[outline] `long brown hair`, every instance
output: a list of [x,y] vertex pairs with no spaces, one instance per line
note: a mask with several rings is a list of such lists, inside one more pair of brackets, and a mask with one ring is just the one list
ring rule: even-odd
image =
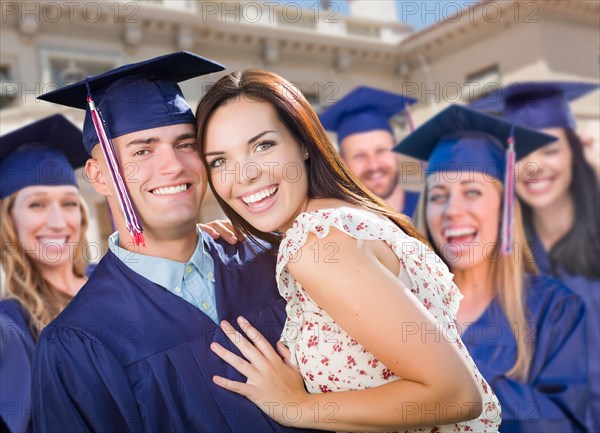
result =
[[[365,208],[387,217],[407,234],[419,240],[424,241],[408,217],[393,210],[382,200],[373,194],[356,179],[341,160],[310,104],[296,87],[280,76],[272,72],[250,69],[240,72],[233,72],[220,79],[201,100],[196,111],[198,138],[201,155],[208,170],[208,164],[204,156],[206,145],[206,130],[212,114],[230,101],[243,97],[250,100],[270,103],[275,109],[280,120],[291,133],[297,142],[308,152],[309,158],[305,161],[308,178],[308,199],[330,198],[342,200],[348,203]],[[274,249],[279,245],[282,235],[275,233],[265,233],[256,229],[242,218],[215,193],[215,197],[241,237],[257,238],[269,242]],[[211,176],[207,176],[210,186],[215,192]]]
[[[600,228],[598,222],[600,218],[600,185],[593,169],[586,161],[581,140],[575,131],[570,128],[564,128],[566,139],[572,154],[572,179],[570,187],[570,193],[573,198],[575,213],[573,225],[568,232],[549,249],[548,254],[552,268],[551,272],[557,275],[558,268],[562,268],[569,273],[582,275],[591,280],[600,279],[600,266],[598,266],[598,258],[600,254]],[[527,235],[530,240],[534,238],[533,216],[536,212],[521,199],[524,223]]]
[[[34,261],[25,251],[19,240],[11,214],[18,191],[0,201],[0,238],[2,267],[6,275],[6,281],[2,288],[1,297],[8,299],[15,299],[20,302],[31,319],[29,324],[33,334],[36,338],[44,327],[58,315],[70,301],[72,297],[60,290],[45,279]],[[86,264],[83,253],[88,243],[86,234],[88,225],[88,213],[86,205],[80,197],[79,203],[81,214],[81,225],[79,242],[74,250],[72,266],[73,273],[78,277],[84,277]]]
[[[510,325],[517,344],[517,355],[514,366],[505,374],[511,377],[525,381],[528,375],[535,345],[535,341],[530,341],[524,336],[535,334],[528,332],[528,325],[526,304],[527,276],[539,274],[533,255],[528,245],[522,221],[521,209],[519,203],[515,200],[513,228],[514,232],[513,243],[516,251],[511,254],[503,256],[500,252],[500,229],[499,229],[493,256],[488,258],[491,262],[490,278],[495,292]],[[426,213],[428,197],[428,189],[426,184],[420,197],[415,218],[417,227],[427,238],[432,245],[435,252],[443,259],[440,249],[434,242],[426,222]],[[501,198],[503,194],[503,186],[499,180],[492,181]],[[502,222],[500,220],[497,227],[500,228]],[[450,268],[452,263],[447,263]]]

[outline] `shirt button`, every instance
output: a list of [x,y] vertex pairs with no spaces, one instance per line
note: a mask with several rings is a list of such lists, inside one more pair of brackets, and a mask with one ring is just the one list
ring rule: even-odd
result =
[[186,273],[190,273],[192,270],[192,266],[190,265],[186,265],[185,270]]
[[213,272],[209,271],[207,274],[207,276],[209,279],[213,279]]
[[202,306],[205,310],[209,309],[210,305],[208,302],[204,302],[202,305]]
[[179,287],[177,287],[174,289],[176,293],[181,293],[181,288]]

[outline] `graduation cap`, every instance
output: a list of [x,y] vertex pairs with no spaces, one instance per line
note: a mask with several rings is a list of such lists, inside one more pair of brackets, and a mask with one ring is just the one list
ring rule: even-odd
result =
[[404,110],[410,105],[416,102],[416,99],[365,86],[361,86],[352,91],[338,102],[327,109],[320,117],[321,122],[325,130],[336,131],[338,135],[338,142],[341,143],[344,138],[353,134],[377,130],[386,130],[392,133],[390,119]]
[[419,159],[428,161],[426,176],[436,173],[448,171],[469,172],[480,172],[504,182],[504,200],[501,237],[502,241],[501,250],[504,255],[510,253],[512,246],[512,223],[514,211],[514,169],[515,161],[556,140],[556,137],[527,128],[515,125],[498,118],[458,105],[451,105],[425,123],[394,147],[394,151]]
[[83,144],[88,154],[96,144],[100,143],[118,193],[118,199],[126,220],[128,230],[133,238],[135,245],[144,244],[142,229],[125,185],[113,145],[112,139],[129,133],[176,124],[195,124],[195,118],[177,83],[196,77],[225,69],[222,65],[189,52],[181,51],[137,63],[126,65],[72,84],[40,96],[39,99],[63,105],[86,110],[83,131]]
[[490,113],[492,112],[501,114],[506,120],[532,128],[538,129],[559,127],[574,129],[575,122],[568,103],[598,89],[599,85],[594,83],[572,82],[522,82],[512,84],[506,87],[494,90],[471,104],[471,108]]
[[45,185],[49,186],[72,185],[77,186],[74,170],[84,165],[88,157],[81,145],[83,133],[63,116],[58,114],[37,121],[0,137],[0,200],[28,186]]

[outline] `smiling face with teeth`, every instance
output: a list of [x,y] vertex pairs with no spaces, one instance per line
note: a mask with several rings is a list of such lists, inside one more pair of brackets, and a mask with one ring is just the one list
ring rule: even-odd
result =
[[399,168],[399,156],[391,150],[396,143],[390,131],[384,130],[376,130],[348,135],[340,144],[341,157],[351,171],[368,189],[381,198],[385,199],[391,196],[398,186]]
[[[195,247],[196,220],[198,216],[202,199],[206,190],[206,174],[197,149],[195,127],[191,124],[177,124],[146,130],[138,131],[115,138],[113,140],[128,190],[141,222],[146,240],[145,254],[161,256],[160,251],[153,251],[154,247],[160,248],[160,243],[152,241],[159,239],[177,239],[190,235]],[[87,162],[87,174],[95,188],[99,193],[108,197],[113,217],[123,240],[128,243],[129,238],[126,234],[125,220],[120,210],[115,189],[108,174],[108,168],[100,148],[97,144],[91,152],[96,162]]]
[[308,200],[308,188],[304,152],[290,132],[281,122],[271,104],[245,98],[239,98],[228,102],[216,110],[211,116],[206,128],[205,155],[215,193],[246,221],[257,229],[263,232],[284,231],[291,226],[294,219],[305,207]]
[[71,266],[71,260],[75,246],[80,240],[82,217],[79,190],[74,186],[45,186],[31,186],[21,189],[16,195],[11,214],[17,237],[27,255],[33,259],[38,265],[44,267]]
[[428,176],[426,184],[425,220],[431,238],[446,261],[453,270],[470,268],[488,262],[485,258],[493,258],[499,232],[501,213],[501,198],[499,182],[482,173],[472,172],[440,172]]
[[571,183],[573,176],[573,157],[564,128],[552,128],[541,131],[558,137],[557,141],[541,148],[521,159],[518,164],[517,181],[515,185],[516,192],[521,200],[533,208],[544,208],[559,203],[564,203],[569,201]]

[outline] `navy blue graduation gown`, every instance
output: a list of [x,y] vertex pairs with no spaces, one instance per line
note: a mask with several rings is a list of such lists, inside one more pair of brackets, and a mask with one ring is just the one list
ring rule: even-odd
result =
[[[187,302],[132,271],[110,252],[101,261],[87,283],[60,316],[43,331],[34,356],[33,379],[33,423],[35,431],[104,432],[254,432],[299,431],[283,427],[266,416],[250,400],[212,384],[212,376],[218,375],[241,381],[246,379],[216,356],[209,347],[214,340],[233,351],[238,352],[217,325],[205,314]],[[285,319],[285,302],[277,291],[274,275],[274,258],[263,252],[256,256],[245,246],[232,246],[204,235],[205,242],[215,264],[216,296],[218,318],[233,321],[242,314],[274,344],[279,338]]]
[[411,218],[414,216],[418,202],[420,194],[419,192],[416,192],[405,190],[403,209],[400,211]]
[[13,433],[31,432],[30,417],[31,409],[30,405],[31,373],[31,361],[35,344],[35,339],[30,329],[30,321],[26,312],[17,300],[5,300],[0,302],[0,432],[3,428]]
[[587,420],[589,432],[600,432],[600,279],[591,280],[582,275],[570,274],[561,268],[553,269],[548,254],[536,234],[532,231],[530,240],[535,259],[541,273],[554,276],[559,279],[569,288],[579,295],[585,303],[587,320],[587,333],[589,388],[589,402]]
[[516,432],[586,432],[585,417],[587,400],[588,378],[586,365],[587,347],[585,328],[585,308],[581,298],[565,287],[560,281],[544,276],[531,276],[526,295],[527,321],[530,329],[521,332],[521,337],[531,342],[535,337],[535,346],[528,379],[525,383],[505,376],[516,360],[516,341],[510,325],[496,297],[478,320],[467,328],[462,337],[477,366],[498,397],[502,408],[502,423],[499,430],[503,433]]
[[[0,302],[0,432],[8,431],[12,433],[31,432],[31,365],[36,339],[30,328],[31,318],[18,300],[9,299]],[[87,277],[95,270],[96,264],[88,264],[85,271]]]

